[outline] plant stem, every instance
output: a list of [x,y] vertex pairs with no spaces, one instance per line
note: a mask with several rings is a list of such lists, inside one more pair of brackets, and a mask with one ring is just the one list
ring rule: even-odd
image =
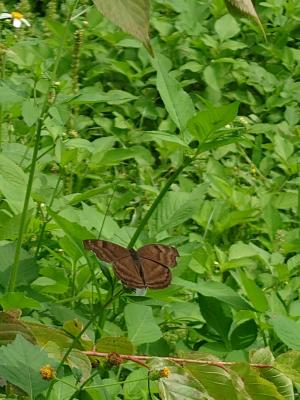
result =
[[27,213],[30,199],[36,164],[39,147],[40,138],[45,114],[47,110],[48,106],[48,100],[46,95],[43,105],[40,117],[37,124],[36,134],[34,147],[30,171],[26,190],[22,213],[21,216],[19,231],[16,247],[14,260],[10,275],[8,287],[8,292],[13,292],[15,288],[19,266],[21,250],[22,242],[23,237],[25,229]]
[[[160,360],[174,362],[181,365],[188,364],[193,364],[208,365],[215,366],[223,368],[229,366],[233,366],[240,365],[240,362],[234,362],[210,360],[188,359],[184,358],[172,357],[161,357],[153,356],[137,355],[117,354],[124,361],[131,361],[140,364],[141,361],[146,361],[153,360],[153,358],[160,359]],[[110,353],[99,352],[95,351],[84,351],[82,352],[88,356],[103,357],[107,358]],[[255,368],[274,368],[274,366],[270,364],[249,363],[248,366]]]
[[[0,44],[0,80],[4,80],[6,63],[6,51]],[[3,116],[3,107],[4,106],[0,105],[0,150],[2,147],[2,134]]]
[[182,163],[173,173],[169,178],[160,192],[145,215],[132,237],[128,246],[130,248],[134,247],[135,244],[139,236],[151,217],[153,213],[166,194],[169,188],[183,170],[191,163],[192,163],[195,158],[197,154],[194,157],[190,158],[186,158]]
[[15,255],[11,271],[7,290],[10,292],[14,291],[16,284],[19,268],[22,242],[25,230],[26,220],[33,182],[37,160],[40,141],[42,127],[49,108],[48,97],[51,90],[51,86],[55,79],[58,66],[64,51],[64,44],[66,40],[68,27],[74,10],[76,7],[79,0],[75,0],[70,10],[65,26],[64,32],[53,69],[50,80],[48,83],[48,89],[45,95],[39,119],[37,123],[34,147],[28,181],[25,196],[21,218],[18,237],[16,245]]
[[[45,219],[40,230],[38,242],[35,254],[36,259],[37,258],[39,254],[43,240],[44,235],[47,224],[50,220],[49,215],[45,216]],[[55,199],[56,194],[60,183],[61,181],[61,172],[60,174],[55,187],[52,194],[48,207],[51,209],[52,206]]]

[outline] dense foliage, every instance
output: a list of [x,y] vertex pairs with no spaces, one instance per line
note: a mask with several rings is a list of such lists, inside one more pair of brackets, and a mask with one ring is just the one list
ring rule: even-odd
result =
[[[0,285],[0,392],[5,398],[58,399],[267,399],[291,400],[296,398],[300,382],[300,276],[300,211],[299,171],[300,123],[300,2],[295,0],[267,0],[256,5],[267,35],[266,42],[255,20],[236,19],[229,14],[222,0],[152,0],[150,33],[152,49],[116,27],[88,1],[65,1],[33,2],[23,0],[16,6],[15,1],[0,2],[0,13],[19,10],[32,26],[15,29],[10,18],[0,20]],[[172,270],[173,280],[169,288],[141,293],[122,286],[116,278],[110,265],[101,262],[83,248],[82,240],[100,237],[121,245],[139,247],[147,243],[160,243],[175,246],[180,254],[178,265]],[[123,0],[128,9],[146,5],[148,0]],[[183,363],[166,360],[167,355],[190,361]],[[100,9],[108,0],[94,0]]]

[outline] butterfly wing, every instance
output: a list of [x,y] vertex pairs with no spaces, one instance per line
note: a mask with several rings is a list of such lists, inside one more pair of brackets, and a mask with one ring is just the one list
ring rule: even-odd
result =
[[83,243],[85,248],[94,252],[97,257],[102,260],[109,263],[113,263],[118,260],[131,256],[129,250],[121,246],[108,241],[100,240],[84,240]]
[[145,286],[144,282],[140,274],[138,266],[132,256],[129,250],[121,246],[108,241],[100,240],[84,240],[83,242],[86,249],[93,251],[96,256],[100,259],[113,265],[113,268],[116,275],[123,283],[130,287],[137,288],[144,288]]
[[158,244],[151,244],[143,246],[137,252],[140,257],[154,261],[166,267],[170,268],[175,267],[177,263],[176,258],[179,254],[176,248],[171,246]]
[[171,280],[171,273],[169,268],[175,267],[177,262],[176,258],[179,254],[176,248],[169,246],[157,244],[152,244],[141,247],[137,252],[141,262],[143,269],[143,273],[145,282],[147,287],[157,289],[166,287],[170,284]]
[[129,287],[134,288],[145,288],[145,284],[143,279],[140,273],[140,270],[138,266],[132,258],[131,256],[113,262],[114,271],[116,275],[123,283]]

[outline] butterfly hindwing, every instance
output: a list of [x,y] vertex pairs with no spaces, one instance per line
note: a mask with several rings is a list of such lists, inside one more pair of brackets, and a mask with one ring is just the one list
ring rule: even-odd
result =
[[170,269],[166,267],[155,261],[147,259],[141,258],[141,263],[142,263],[144,279],[146,284],[145,287],[156,289],[164,288],[168,286],[171,281],[171,274]]
[[131,256],[117,261],[113,262],[114,271],[117,277],[125,284],[130,287],[135,288],[146,288],[145,283],[139,267],[134,261]]

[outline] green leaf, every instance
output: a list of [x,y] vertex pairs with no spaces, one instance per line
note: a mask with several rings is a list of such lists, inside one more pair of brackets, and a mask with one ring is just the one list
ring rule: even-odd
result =
[[253,306],[257,311],[264,312],[268,310],[269,306],[267,299],[263,291],[258,287],[253,279],[248,278],[244,271],[239,271],[239,275],[241,279],[242,284],[245,290],[250,301]]
[[163,378],[159,380],[159,392],[162,399],[187,400],[215,400],[207,392],[204,386],[201,382],[196,379],[189,373],[185,372],[183,368],[178,367],[174,366],[168,366],[169,371],[170,369],[170,374],[168,378]]
[[74,244],[78,250],[78,255],[83,255],[82,241],[86,239],[91,237],[91,233],[85,228],[76,223],[68,221],[67,219],[50,210],[48,212],[49,214],[57,224],[66,233],[70,239]]
[[169,59],[161,55],[157,55],[156,59],[153,62],[157,72],[157,88],[164,103],[165,107],[171,118],[182,134],[184,134],[189,120],[195,113],[194,106],[191,98],[182,88],[178,81],[171,76],[168,70],[167,64],[169,63]]
[[300,385],[300,351],[293,350],[285,353],[281,354],[276,358],[274,366],[280,371],[292,380],[295,384]]
[[232,331],[230,335],[230,340],[232,349],[237,350],[241,349],[245,349],[255,342],[256,338],[257,338],[258,330],[257,326],[254,320],[252,319],[241,323],[235,328]]
[[262,216],[266,224],[268,231],[269,235],[273,241],[277,232],[282,226],[282,219],[278,210],[269,202],[264,209],[263,212]]
[[24,99],[23,97],[19,95],[16,91],[10,88],[3,83],[0,83],[0,104],[1,106],[5,106],[16,103],[20,103],[25,100]]
[[131,342],[132,342],[136,345],[139,345],[143,343],[150,343],[154,342],[158,340],[162,337],[162,333],[160,329],[153,316],[151,307],[146,306],[137,304],[130,304],[126,306],[124,311],[126,324],[128,331],[128,336]]
[[119,90],[111,90],[107,92],[101,92],[100,88],[90,87],[86,87],[78,92],[78,96],[70,101],[71,104],[84,104],[101,103],[105,103],[113,105],[118,105],[122,104],[127,103],[136,99],[137,97],[125,91]]
[[39,302],[35,300],[24,295],[24,293],[18,292],[7,292],[6,294],[1,297],[0,298],[0,303],[4,309],[22,309],[27,308],[40,309],[41,307]]
[[188,121],[188,128],[191,134],[203,144],[209,140],[207,139],[221,138],[226,132],[222,131],[216,132],[221,128],[233,121],[237,115],[239,106],[239,103],[235,102],[228,105],[217,107],[210,107],[203,111],[198,111],[196,115]]
[[263,378],[259,374],[256,370],[252,369],[248,369],[247,373],[242,375],[242,378],[247,392],[251,397],[251,399],[260,400],[285,400],[283,396],[279,392],[274,384]]
[[27,341],[20,335],[17,336],[14,342],[6,346],[2,346],[0,349],[0,374],[2,378],[7,380],[10,383],[22,389],[32,398],[36,396],[46,389],[50,383],[42,379],[39,371],[41,367],[48,364],[53,365],[53,361],[49,360],[48,355],[43,350]]
[[189,146],[181,139],[180,139],[178,135],[170,134],[165,132],[159,131],[145,131],[143,134],[143,142],[147,141],[168,142],[177,144],[185,148],[189,148]]
[[119,336],[121,337],[108,336],[107,337],[103,337],[96,342],[96,350],[100,352],[114,353],[113,352],[120,354],[134,354],[135,349],[132,343],[125,337]]
[[30,127],[34,125],[37,121],[40,115],[41,110],[40,109],[37,105],[35,100],[33,99],[28,99],[23,102],[22,103],[22,115],[26,124]]
[[[19,166],[10,159],[6,157],[2,154],[0,154],[0,190],[3,195],[6,199],[7,203],[14,213],[21,213],[23,208],[25,193],[27,185],[27,176]],[[33,207],[33,203],[30,199],[29,209]]]
[[113,2],[110,0],[92,0],[101,13],[118,26],[124,31],[132,35],[143,43],[149,52],[152,53],[149,35],[149,26],[150,4],[150,0],[114,0]]
[[70,399],[73,394],[77,391],[76,384],[76,379],[72,376],[65,376],[58,381],[54,383],[53,387],[51,389],[49,400],[55,400]]
[[[38,276],[36,260],[34,259],[32,255],[23,249],[21,249],[20,265],[17,280],[17,286],[26,285],[34,280]],[[0,246],[0,283],[3,287],[7,286],[10,273],[10,269],[14,259],[15,249],[15,244],[9,243],[4,245]]]
[[192,217],[195,212],[200,206],[205,193],[205,186],[192,193],[178,192],[168,192],[164,197],[153,214],[149,222],[150,235],[154,236],[165,230],[169,230],[183,223]]
[[[239,398],[236,392],[236,382],[232,380],[232,376],[229,371],[224,368],[216,366],[210,365],[203,365],[195,364],[189,363],[191,364],[186,364],[185,369],[189,371],[204,387],[209,394],[215,400],[220,400],[229,399],[234,400]],[[194,352],[191,355],[187,354],[184,355],[184,358],[199,360],[217,361],[219,360],[205,354],[201,354],[201,353],[196,356]]]
[[26,327],[33,333],[35,338],[37,342],[40,346],[44,346],[50,341],[54,342],[60,349],[64,349],[69,347],[72,343],[72,338],[66,334],[63,330],[51,327],[46,325],[29,322],[26,322]]
[[278,316],[271,321],[274,331],[279,338],[285,344],[290,348],[296,350],[300,350],[300,324],[289,318],[285,316]]
[[204,296],[213,297],[223,302],[232,306],[238,310],[250,310],[251,306],[230,287],[220,282],[206,281],[208,282],[198,279],[197,283],[192,282],[184,280],[178,277],[173,277],[173,283],[180,286],[187,288],[200,293]]
[[[123,161],[132,158],[136,159],[137,163],[145,166],[150,164],[153,162],[153,158],[149,150],[142,146],[133,146],[127,149],[112,149],[105,152],[97,161],[97,168],[100,164],[101,166],[114,165],[118,164]],[[95,158],[93,160],[95,163]]]
[[225,41],[233,37],[239,33],[240,29],[239,25],[236,21],[231,15],[227,14],[217,20],[215,24],[215,30],[221,41]]
[[230,308],[224,303],[216,299],[216,298],[199,295],[198,299],[201,313],[204,318],[210,327],[212,327],[221,337],[223,341],[227,344],[228,340],[228,335],[232,322],[233,322],[232,315]]
[[81,381],[80,379],[81,384],[83,382],[90,377],[92,368],[90,360],[88,356],[86,355],[81,351],[77,349],[73,349],[70,353],[67,358],[67,363],[72,369],[75,368],[79,370],[81,375]]
[[127,400],[141,399],[145,396],[141,397],[141,396],[143,392],[147,394],[148,388],[148,371],[144,368],[140,368],[136,370],[131,372],[127,377],[124,383],[124,399]]

